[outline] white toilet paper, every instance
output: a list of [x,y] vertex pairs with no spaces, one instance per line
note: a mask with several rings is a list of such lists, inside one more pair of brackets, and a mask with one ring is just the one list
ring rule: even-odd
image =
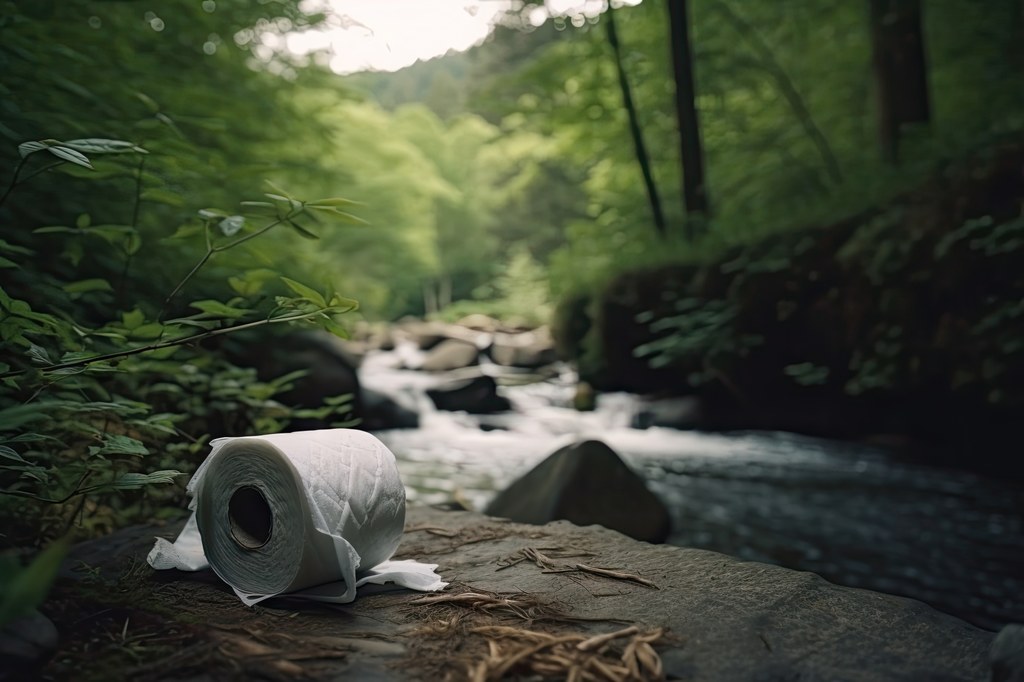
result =
[[446,586],[435,571],[437,565],[389,560],[399,545],[404,530],[405,494],[394,455],[374,435],[348,428],[213,440],[212,451],[187,484],[193,514],[174,543],[158,538],[147,559],[155,569],[199,570],[210,566],[248,606],[279,594],[339,603],[351,602],[361,584],[391,582],[414,590],[435,591]]

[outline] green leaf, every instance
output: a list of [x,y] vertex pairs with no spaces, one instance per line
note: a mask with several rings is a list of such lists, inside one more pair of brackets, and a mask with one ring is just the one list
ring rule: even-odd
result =
[[91,223],[91,219],[90,215],[86,213],[82,213],[76,218],[75,225],[77,228],[82,229],[89,227]]
[[30,465],[30,463],[14,450],[8,446],[4,445],[0,445],[0,457],[20,463],[18,464]]
[[281,276],[281,279],[292,291],[303,298],[312,302],[322,308],[326,308],[327,304],[326,300],[320,293],[308,286],[286,277]]
[[289,225],[295,229],[299,234],[305,238],[313,240],[318,240],[319,236],[306,228],[300,225],[296,222],[292,220],[288,220]]
[[49,148],[50,145],[41,141],[30,141],[19,144],[18,148],[20,156],[24,158],[32,154]]
[[216,300],[210,299],[191,302],[190,306],[208,314],[231,319],[239,318],[253,311],[250,309],[233,307]]
[[39,554],[27,567],[15,569],[10,576],[10,566],[6,567],[7,578],[5,588],[0,595],[0,627],[19,617],[26,615],[44,601],[55,578],[60,565],[68,550],[69,543],[65,538],[53,543]]
[[113,289],[107,280],[98,278],[81,280],[67,284],[62,287],[65,292],[73,294],[78,294],[99,291],[112,291]]
[[346,212],[332,206],[315,205],[309,204],[306,208],[332,216],[340,222],[348,224],[365,225],[369,225],[368,221]]
[[50,146],[47,150],[55,156],[63,160],[89,169],[93,168],[88,158],[83,154],[71,148],[63,146]]
[[21,265],[11,260],[4,257],[0,256],[0,268],[20,268]]
[[136,308],[129,312],[122,313],[121,320],[124,327],[129,330],[132,330],[141,325],[145,320],[145,315],[140,309]]
[[224,236],[230,237],[238,233],[245,226],[245,218],[240,215],[230,215],[219,222],[219,227]]
[[330,298],[330,307],[340,309],[336,312],[349,312],[358,309],[359,305],[357,300],[345,297],[335,294]]
[[52,365],[53,363],[45,349],[35,344],[30,344],[29,350],[26,353],[30,360],[38,364]]
[[149,110],[150,114],[155,114],[159,111],[159,107],[153,99],[144,93],[136,91],[134,94]]
[[163,239],[181,239],[194,236],[202,231],[202,226],[193,222],[188,222],[179,226],[173,234]]
[[0,238],[0,251],[24,255],[32,255],[34,252],[30,249],[20,246],[11,244]]
[[63,145],[72,149],[83,153],[100,154],[112,154],[135,153],[148,154],[146,150],[127,141],[101,138],[88,138],[64,141]]
[[151,340],[160,338],[164,330],[164,326],[158,322],[150,322],[139,326],[132,329],[130,333],[130,337],[136,339]]
[[198,211],[199,217],[205,220],[212,220],[221,218],[225,218],[229,215],[225,211],[214,208],[206,208]]
[[265,186],[270,190],[270,192],[280,196],[282,200],[289,201],[293,199],[293,197],[280,187],[268,179],[264,181]]
[[312,207],[331,207],[336,208],[354,206],[362,206],[362,203],[338,197],[315,200],[307,203],[307,206]]
[[152,203],[157,203],[174,207],[182,207],[185,203],[184,198],[178,193],[164,189],[158,188],[150,188],[142,191],[140,195],[140,200]]
[[33,230],[34,234],[61,233],[81,234],[81,229],[64,226],[45,226]]
[[120,476],[110,484],[110,488],[117,490],[127,490],[138,489],[148,485],[173,483],[175,478],[182,475],[182,472],[171,470],[161,470],[146,474],[136,473],[127,473]]
[[127,436],[115,434],[106,434],[103,439],[102,445],[98,446],[94,446],[90,448],[90,454],[121,455],[144,456],[148,455],[149,451],[141,441]]

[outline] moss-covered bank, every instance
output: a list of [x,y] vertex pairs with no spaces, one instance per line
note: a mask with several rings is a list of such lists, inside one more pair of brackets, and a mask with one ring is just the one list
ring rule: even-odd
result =
[[577,361],[582,379],[600,390],[700,395],[709,428],[778,428],[836,436],[899,432],[959,446],[962,452],[1007,436],[1024,398],[1024,141],[999,145],[942,168],[919,188],[833,224],[785,232],[732,250],[709,265],[666,266],[622,273],[596,294],[564,300],[556,316],[556,335],[564,355]]

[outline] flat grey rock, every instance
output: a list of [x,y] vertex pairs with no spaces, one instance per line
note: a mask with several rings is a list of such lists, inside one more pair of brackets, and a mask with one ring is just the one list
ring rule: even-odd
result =
[[[154,572],[141,562],[150,546],[153,529],[134,528],[77,547],[67,565],[87,564],[92,570],[78,572],[78,583],[100,575],[120,585],[102,592],[121,608],[160,615],[162,633],[177,621],[185,633],[176,650],[196,653],[167,658],[158,679],[187,679],[228,670],[248,670],[253,660],[274,661],[281,676],[301,674],[320,680],[347,679],[467,679],[470,663],[487,656],[487,644],[477,633],[492,625],[588,636],[620,629],[627,621],[643,629],[664,628],[668,632],[655,646],[670,680],[988,680],[992,634],[912,600],[833,585],[816,575],[733,558],[708,551],[642,543],[598,526],[578,527],[563,521],[536,527],[506,522],[474,513],[410,507],[406,535],[396,558],[413,558],[439,564],[439,571],[451,584],[445,593],[496,593],[551,606],[573,619],[516,618],[500,611],[470,610],[451,604],[415,604],[421,594],[401,591],[362,594],[354,604],[330,607],[280,599],[248,609],[211,573]],[[530,549],[560,565],[559,572],[544,572],[533,560],[521,560]],[[616,571],[618,578],[576,569],[577,564]],[[77,583],[64,579],[58,597],[74,594]],[[621,578],[627,574],[649,582],[653,587]],[[61,634],[71,625],[54,616]],[[173,536],[179,526],[163,528],[163,536]],[[145,622],[136,612],[131,622]]]

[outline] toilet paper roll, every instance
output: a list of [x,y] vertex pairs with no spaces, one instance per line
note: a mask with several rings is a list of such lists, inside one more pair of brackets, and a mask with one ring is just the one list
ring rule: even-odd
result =
[[187,485],[193,514],[174,544],[158,538],[147,560],[156,569],[198,570],[209,566],[249,605],[282,593],[339,604],[353,601],[360,584],[390,582],[413,589],[435,592],[446,585],[435,572],[436,566],[412,561],[390,561],[404,532],[405,494],[394,455],[372,434],[348,428],[213,440],[211,452]]

